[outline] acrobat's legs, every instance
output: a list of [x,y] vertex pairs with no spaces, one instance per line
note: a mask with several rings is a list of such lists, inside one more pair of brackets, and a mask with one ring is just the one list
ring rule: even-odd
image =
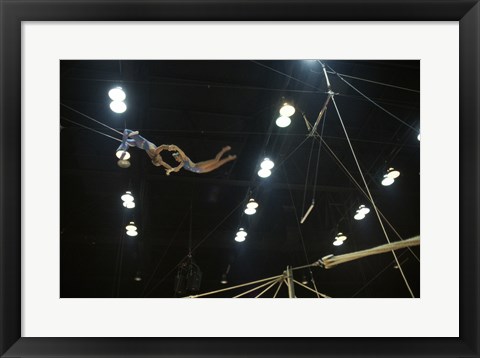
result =
[[224,153],[232,149],[231,148],[230,146],[229,146],[227,146],[223,148],[222,149],[215,157],[214,160],[218,162],[218,160],[219,162]]
[[214,159],[209,161],[206,161],[201,163],[197,163],[196,167],[199,168],[201,173],[204,173],[212,171],[229,162],[236,159],[236,155],[229,155],[229,156],[223,159],[219,160]]

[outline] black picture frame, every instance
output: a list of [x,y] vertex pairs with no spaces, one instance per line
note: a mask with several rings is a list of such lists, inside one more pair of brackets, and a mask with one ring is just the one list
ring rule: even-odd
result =
[[[478,243],[479,187],[479,105],[480,5],[477,0],[367,0],[357,1],[285,0],[259,1],[237,0],[142,1],[126,0],[120,2],[79,0],[45,1],[0,0],[1,27],[0,166],[0,286],[0,353],[2,357],[67,356],[115,356],[208,357],[213,356],[236,357],[289,356],[295,357],[364,356],[406,357],[427,356],[462,357],[479,357],[479,247]],[[456,338],[21,338],[21,331],[21,77],[21,21],[81,21],[168,21],[172,20],[279,21],[460,21],[460,208],[460,337]],[[443,319],[440,311],[437,319]]]

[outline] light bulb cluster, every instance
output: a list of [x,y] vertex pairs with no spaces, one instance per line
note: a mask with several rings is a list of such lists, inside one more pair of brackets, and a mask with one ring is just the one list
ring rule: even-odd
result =
[[245,241],[247,234],[247,232],[243,229],[245,228],[239,228],[238,232],[236,234],[235,241],[237,242],[241,242]]
[[128,225],[127,224],[125,228],[126,230],[126,234],[129,236],[134,237],[138,235],[137,228],[134,222],[132,220]]
[[245,209],[244,212],[244,213],[248,215],[252,215],[256,213],[256,209],[257,209],[259,205],[252,197],[247,204]]
[[127,209],[131,209],[135,207],[134,197],[130,191],[126,191],[126,193],[121,196],[121,198],[123,202],[123,206],[127,208]]
[[126,99],[126,95],[122,88],[121,87],[117,87],[112,89],[111,89],[108,94],[110,98],[112,101],[110,104],[110,108],[113,112],[118,113],[122,113],[126,111],[127,107],[124,101]]
[[388,186],[394,183],[395,179],[399,177],[400,176],[400,172],[399,171],[394,169],[395,168],[390,168],[386,171],[388,172],[383,176],[383,179],[381,183],[384,186]]
[[291,120],[290,118],[295,112],[295,108],[289,104],[288,103],[284,103],[280,110],[279,109],[280,117],[278,117],[276,121],[276,125],[281,128],[285,128],[291,124]]
[[354,217],[355,220],[360,220],[364,219],[366,215],[370,212],[370,209],[366,207],[364,206],[366,205],[361,205],[360,204],[359,209],[356,210],[356,213]]
[[274,166],[274,162],[272,161],[268,158],[264,158],[264,159],[260,165],[260,169],[257,174],[262,178],[266,178],[270,176],[271,174],[271,170]]
[[340,232],[336,235],[335,240],[333,243],[334,246],[339,246],[343,244],[343,243],[347,238],[347,236]]

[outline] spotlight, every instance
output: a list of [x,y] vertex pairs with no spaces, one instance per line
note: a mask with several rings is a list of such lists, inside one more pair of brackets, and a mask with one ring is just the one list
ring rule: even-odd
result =
[[356,211],[365,215],[369,213],[370,211],[370,209],[366,207],[364,206],[366,205],[360,205],[358,210]]
[[242,237],[236,236],[235,239],[236,242],[241,242],[245,241],[245,237]]
[[126,232],[127,235],[133,237],[137,236],[138,234],[138,232],[136,231],[130,230]]
[[280,116],[276,121],[276,125],[281,128],[284,128],[290,125],[291,123],[291,119],[288,117],[284,116]]
[[112,89],[111,89],[108,94],[110,98],[113,101],[123,101],[126,99],[126,95],[124,91],[123,91],[121,87],[117,87]]
[[255,209],[259,207],[257,206],[259,206],[257,202],[252,198],[253,199],[249,199],[249,201],[246,206],[248,208]]
[[343,241],[337,240],[336,239],[333,243],[334,246],[341,246],[343,243]]
[[420,141],[420,132],[417,137],[417,140]]
[[125,202],[130,202],[134,200],[134,198],[131,192],[127,190],[125,194],[121,196],[121,199]]
[[242,228],[240,228],[236,235],[240,237],[245,237],[247,236],[247,232]]
[[113,112],[118,113],[122,113],[126,111],[127,107],[125,103],[121,101],[112,101],[110,104],[110,108]]
[[280,115],[283,116],[288,117],[292,116],[295,112],[295,108],[287,103],[284,103],[280,110],[279,111]]
[[266,178],[270,176],[271,175],[271,171],[267,169],[260,169],[257,174],[259,174],[257,175],[263,178]]
[[118,160],[117,163],[118,166],[122,168],[128,168],[132,165],[131,164],[128,160]]
[[264,169],[270,170],[274,167],[274,163],[269,158],[265,158],[261,164],[260,165],[261,168]]

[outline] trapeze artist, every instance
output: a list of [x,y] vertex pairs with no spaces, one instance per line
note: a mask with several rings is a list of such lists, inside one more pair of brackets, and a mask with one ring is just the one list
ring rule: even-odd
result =
[[177,167],[168,169],[166,169],[166,174],[168,175],[172,172],[178,172],[182,168],[189,171],[196,173],[205,173],[210,172],[214,170],[227,163],[236,159],[236,155],[230,155],[225,158],[221,159],[224,153],[232,149],[228,146],[224,147],[213,159],[196,163],[191,160],[182,150],[175,145],[169,145],[168,148],[169,151],[174,151],[173,155],[176,161],[180,163]]

